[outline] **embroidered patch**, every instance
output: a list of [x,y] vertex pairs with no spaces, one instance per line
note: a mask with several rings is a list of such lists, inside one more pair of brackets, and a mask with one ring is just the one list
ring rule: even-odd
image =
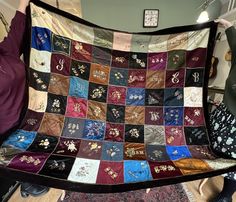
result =
[[136,143],[125,143],[124,148],[124,159],[127,160],[145,160],[146,158],[145,154],[146,154],[145,150],[145,146],[144,144]]
[[184,106],[187,107],[202,107],[203,103],[202,98],[203,93],[203,89],[199,87],[185,87],[184,90]]
[[52,34],[52,51],[55,52],[59,52],[64,53],[68,55],[70,55],[71,45],[71,40],[69,40],[69,39],[58,35]]
[[184,85],[185,69],[181,68],[178,70],[168,70],[166,71],[166,75],[165,86],[168,87],[175,87],[175,88],[179,87],[183,87]]
[[166,90],[165,88],[164,97],[164,105],[167,106],[183,106],[183,98],[184,100],[183,89],[181,88],[167,88]]
[[50,74],[44,73],[38,71],[32,70],[34,69],[29,68],[29,73],[30,77],[29,81],[29,85],[35,89],[41,91],[47,91],[48,89],[49,82],[50,78]]
[[119,123],[124,123],[125,121],[125,106],[122,106],[109,104],[107,106],[107,120],[108,122]]
[[[82,140],[80,146],[79,152],[77,156],[83,158],[84,158],[86,159],[86,161],[89,159],[96,159],[100,159],[101,158],[102,148],[102,142],[96,141],[90,141]],[[88,159],[87,159],[85,158],[88,158]]]
[[144,140],[145,144],[151,144],[160,145],[164,145],[165,143],[165,131],[163,126],[162,126],[149,125],[144,127]]
[[131,87],[138,87],[142,88],[143,87],[144,89],[146,82],[146,71],[144,70],[129,70],[128,75],[128,86]]
[[69,78],[67,76],[63,76],[59,74],[57,74],[51,73],[50,83],[49,85],[48,92],[51,92],[49,93],[60,95],[67,96],[69,91]]
[[105,124],[104,122],[96,121],[86,120],[85,122],[85,126],[83,134],[83,138],[87,139],[96,140],[100,140],[104,139],[105,133]]
[[147,71],[146,88],[153,89],[157,89],[164,88],[165,86],[165,71],[160,71],[162,70],[158,71],[149,70]]
[[31,44],[32,48],[34,48],[38,50],[47,51],[51,52],[51,31],[49,29],[37,27],[33,27],[32,30],[32,40]]
[[100,120],[105,121],[106,119],[106,112],[107,106],[106,104],[93,101],[88,101],[88,113],[87,118],[89,119]]
[[80,141],[79,139],[60,138],[59,142],[54,152],[55,154],[72,156],[76,156],[79,151]]
[[107,86],[99,84],[91,83],[89,83],[89,93],[88,97],[91,101],[92,100],[100,102],[104,102],[105,104],[107,97]]
[[149,53],[148,56],[148,69],[151,70],[164,70],[166,69],[167,61],[167,53],[165,52],[161,52],[157,53]]
[[113,50],[112,53],[112,64],[111,66],[113,67],[128,68],[129,64],[129,52],[119,51]]
[[70,74],[71,59],[68,57],[62,54],[57,54],[53,53],[51,59],[51,72],[64,75],[67,76],[71,75]]
[[168,40],[168,50],[176,50],[187,49],[188,45],[188,34],[186,33],[179,33],[177,34],[171,34]]
[[179,125],[179,126],[183,125],[183,108],[181,107],[171,107],[169,108],[165,108],[164,114],[165,124],[166,125],[170,126],[171,125],[175,126]]
[[128,90],[124,87],[116,86],[109,86],[108,89],[108,103],[111,104],[118,104],[125,105],[126,95],[126,90]]
[[188,87],[192,86],[199,87],[203,86],[204,76],[204,69],[202,68],[198,68],[196,69],[187,69],[186,71],[185,86]]
[[46,111],[51,113],[60,114],[64,115],[66,110],[67,101],[67,97],[65,96],[57,95],[49,93],[48,94],[48,98],[47,107]]
[[102,153],[102,160],[111,161],[122,161],[123,159],[123,144],[121,143],[110,142],[106,142],[103,144]]
[[210,146],[206,146],[198,145],[200,146],[189,145],[188,147],[190,151],[193,158],[202,159],[215,159],[216,157],[211,151],[209,147]]
[[166,144],[169,145],[175,146],[176,144],[176,146],[185,145],[186,143],[185,144],[185,139],[183,131],[183,127],[179,126],[166,126],[165,128],[166,140]]
[[161,107],[146,107],[145,110],[145,124],[152,125],[163,125],[163,108]]
[[154,161],[168,161],[169,159],[169,157],[166,151],[166,147],[163,145],[151,145],[147,144],[146,146],[147,158],[148,160],[153,162]]
[[186,56],[188,58],[186,62],[186,66],[189,67],[193,68],[196,67],[204,67],[206,62],[206,53],[207,49],[203,48],[198,48],[196,49],[191,51],[187,51]]
[[87,111],[87,100],[79,98],[72,97],[68,97],[67,104],[66,114],[64,114],[68,117],[76,117],[85,118],[87,114],[86,115]]
[[103,66],[98,64],[92,63],[90,71],[90,82],[92,82],[100,84],[104,84],[104,85],[108,84],[109,75],[110,69],[111,68],[107,66]]
[[131,47],[131,51],[142,52],[148,52],[148,46],[151,36],[145,35],[139,35],[141,34],[137,35],[139,34],[135,35],[137,34],[133,35],[132,40]]
[[83,134],[84,127],[85,121],[85,119],[72,118],[66,117],[64,123],[63,134],[62,132],[63,136],[73,138],[81,138]]
[[71,54],[72,58],[78,60],[87,62],[91,62],[92,58],[92,46],[89,44],[83,43],[76,41],[72,41],[72,52]]
[[92,62],[95,63],[108,66],[111,64],[111,50],[106,48],[99,47],[93,46],[92,54],[93,58],[92,57]]
[[188,145],[208,145],[209,143],[207,136],[207,132],[205,127],[203,126],[201,127],[185,127],[184,130],[185,134],[186,142]]
[[179,51],[172,51],[168,52],[168,58],[167,69],[180,69],[181,67],[185,67],[186,65],[186,51],[182,50],[177,50]]
[[70,84],[69,95],[75,97],[83,98],[87,99],[88,97],[89,82],[85,80],[75,77],[71,77],[70,80]]
[[75,76],[85,80],[89,80],[90,70],[90,63],[82,62],[74,60],[72,60],[71,64],[71,68],[70,72],[71,76]]
[[145,89],[143,88],[128,88],[127,92],[126,103],[128,105],[143,106],[145,103]]
[[31,110],[28,109],[24,118],[20,127],[22,129],[28,131],[37,131],[40,125],[44,114],[43,113],[35,112]]
[[109,83],[114,85],[127,86],[128,80],[128,70],[125,69],[111,68],[110,77],[110,79]]
[[94,37],[95,35],[94,41],[94,45],[100,46],[103,47],[109,48],[111,49],[112,48],[113,38],[113,32],[101,29],[95,28],[94,29]]
[[105,140],[119,142],[123,142],[124,136],[124,124],[119,124],[107,123],[106,126],[106,131]]
[[131,125],[127,124],[126,126],[125,124],[125,141],[127,142],[144,143],[144,126],[142,125]]
[[171,160],[176,160],[186,158],[191,158],[191,154],[187,146],[166,146],[166,149],[169,156]]
[[145,101],[145,105],[148,106],[163,106],[164,98],[164,89],[146,89]]
[[144,124],[145,114],[145,107],[135,106],[127,106],[125,110],[125,123],[132,124]]
[[130,68],[141,69],[146,69],[147,67],[147,54],[145,53],[139,53],[132,52],[130,53],[129,62],[129,66]]
[[205,121],[204,117],[204,113],[203,108],[186,107],[185,106],[184,113],[184,125],[187,126],[195,126],[204,125]]
[[118,32],[114,32],[113,41],[113,49],[115,50],[130,51],[131,47],[132,36],[134,35],[126,33]]

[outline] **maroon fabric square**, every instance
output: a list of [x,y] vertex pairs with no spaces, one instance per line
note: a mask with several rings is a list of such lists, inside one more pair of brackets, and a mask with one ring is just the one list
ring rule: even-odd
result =
[[51,72],[61,74],[65,76],[69,76],[70,74],[70,69],[71,59],[68,57],[62,54],[52,54],[51,59]]
[[176,167],[172,161],[168,161],[164,162],[149,162],[150,169],[152,174],[152,176],[154,179],[165,178],[173,178],[175,176],[182,176],[182,174],[179,168]]
[[126,95],[126,88],[124,87],[113,86],[109,86],[108,91],[108,103],[111,104],[118,104],[125,105]]
[[204,113],[204,112],[203,108],[186,107],[184,110],[184,125],[187,126],[201,126],[205,124]]
[[21,126],[19,127],[22,129],[28,131],[37,131],[39,129],[44,113],[41,113],[33,111],[28,109],[23,121],[22,122]]
[[129,64],[129,52],[119,51],[113,50],[112,53],[112,65],[110,66],[115,67],[128,68]]
[[128,77],[128,86],[131,87],[141,87],[145,88],[146,80],[146,70],[129,70]]
[[193,145],[189,145],[188,147],[190,152],[191,152],[192,158],[203,159],[215,159],[216,157],[213,152],[212,153],[208,146]]
[[163,108],[161,107],[146,107],[145,112],[145,124],[154,125],[163,125]]
[[77,155],[78,157],[92,159],[99,159],[101,158],[102,150],[102,142],[95,141],[91,141],[81,140],[79,152]]
[[168,126],[166,127],[165,128],[166,139],[166,143],[167,145],[178,146],[187,144],[185,142],[185,138],[183,130],[184,129],[180,126]]
[[56,154],[63,155],[76,156],[79,151],[80,143],[81,140],[77,139],[65,138],[60,138],[60,140],[54,152]]
[[162,70],[166,69],[167,61],[167,53],[165,52],[162,52],[158,53],[149,53],[148,56],[148,69],[153,70]]
[[187,60],[186,63],[187,67],[205,67],[206,61],[207,49],[205,48],[198,48],[196,49],[191,51],[187,51],[187,58],[186,56]]
[[178,69],[180,70],[167,70],[166,73],[166,85],[164,86],[169,87],[183,87],[184,85],[185,69],[183,68]]
[[72,46],[71,55],[73,59],[78,59],[76,60],[91,62],[92,58],[92,46],[88,44],[83,43],[75,41],[72,41]]
[[105,140],[113,141],[118,142],[122,142],[124,138],[124,124],[117,124],[107,123],[106,126],[106,131]]
[[119,184],[124,183],[124,166],[122,162],[111,162],[101,161],[98,174],[96,183],[99,184]]
[[23,152],[14,157],[8,165],[7,167],[12,168],[14,169],[28,172],[35,173],[39,172],[42,167],[49,156],[49,154],[45,153],[41,153]]

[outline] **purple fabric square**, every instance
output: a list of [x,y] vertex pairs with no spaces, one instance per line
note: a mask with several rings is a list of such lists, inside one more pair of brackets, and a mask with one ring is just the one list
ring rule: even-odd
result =
[[71,59],[68,57],[62,54],[52,54],[51,59],[51,72],[61,74],[65,76],[69,76],[70,75],[70,71]]
[[163,125],[163,108],[161,107],[146,107],[145,112],[145,124],[152,125]]
[[183,87],[184,85],[185,69],[183,68],[178,69],[180,70],[167,70],[166,73],[166,87]]
[[79,150],[79,148],[81,140],[77,139],[64,138],[60,138],[59,142],[54,152],[56,154],[63,155],[76,156]]
[[166,69],[167,61],[167,53],[165,52],[161,52],[163,53],[152,53],[148,54],[148,69],[153,70],[162,70]]
[[196,49],[191,51],[187,51],[187,57],[186,55],[187,60],[186,63],[187,67],[204,67],[206,63],[206,59],[207,49],[203,48],[198,48]]

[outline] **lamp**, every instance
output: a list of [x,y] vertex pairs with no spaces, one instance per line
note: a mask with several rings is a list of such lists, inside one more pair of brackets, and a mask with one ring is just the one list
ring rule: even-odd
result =
[[206,22],[209,20],[208,12],[206,10],[209,4],[209,0],[206,0],[202,5],[203,10],[200,14],[197,20],[197,23],[201,23]]

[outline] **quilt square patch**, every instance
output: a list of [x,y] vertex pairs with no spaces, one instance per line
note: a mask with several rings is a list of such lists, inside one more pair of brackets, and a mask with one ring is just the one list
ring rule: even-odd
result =
[[68,55],[70,55],[71,45],[71,40],[69,39],[58,35],[52,34],[52,51],[55,52],[64,53]]
[[107,105],[104,103],[97,102],[93,101],[88,101],[88,113],[87,118],[89,119],[100,120],[105,121],[106,119],[106,115]]
[[85,123],[85,119],[81,119],[75,118],[66,117],[64,122],[64,126],[62,135],[65,137],[76,138],[80,138],[82,137]]
[[47,160],[43,167],[40,171],[39,174],[53,177],[61,179],[67,179],[75,160],[75,158],[66,156],[52,155],[47,159]]
[[93,46],[92,55],[93,56],[92,61],[93,63],[97,63],[102,65],[109,66],[111,63],[112,56],[111,55],[111,50],[106,48],[99,47]]
[[112,48],[113,38],[113,32],[111,31],[109,31],[97,28],[94,28],[94,45],[100,46],[103,47],[109,48],[111,49]]
[[7,166],[9,168],[28,172],[37,174],[42,167],[47,159],[49,155],[50,154],[42,153],[22,152],[14,157]]
[[182,68],[180,67],[185,67],[186,65],[186,51],[184,50],[175,50],[173,51],[169,51],[168,54],[168,58],[167,69],[173,70],[178,69]]
[[186,141],[188,145],[208,145],[209,143],[207,136],[207,134],[206,127],[204,126],[200,126],[202,127],[185,127],[184,129]]
[[129,66],[129,52],[121,51],[113,50],[112,53],[112,61],[111,66],[113,67],[128,68]]
[[127,92],[126,103],[128,105],[143,106],[145,103],[145,89],[143,88],[128,88]]
[[31,131],[36,131],[38,130],[42,120],[44,113],[35,112],[31,110],[28,109],[24,118],[21,124],[20,128],[24,129],[22,130]]
[[109,80],[110,68],[110,67],[97,64],[93,63],[91,64],[90,77],[90,82],[92,82],[100,84],[107,85]]
[[185,86],[188,87],[192,86],[199,87],[203,86],[204,78],[204,69],[202,68],[198,68],[196,69],[187,69],[186,71]]
[[67,102],[67,98],[66,96],[51,94],[52,93],[48,93],[48,98],[47,107],[46,111],[51,113],[60,114],[64,115],[66,110]]
[[152,176],[150,171],[149,164],[148,165],[147,161],[124,161],[124,182],[126,183],[139,182],[152,180]]
[[73,28],[73,32],[72,37],[73,39],[78,41],[81,42],[89,44],[93,44],[94,38],[94,29],[91,27],[81,24],[78,26],[74,26]]
[[184,105],[183,100],[184,99],[183,90],[182,88],[167,88],[166,90],[165,88],[164,97],[164,105],[167,106],[182,106]]
[[123,142],[124,138],[124,124],[120,124],[106,123],[106,129],[105,140],[117,142]]
[[145,101],[145,105],[148,106],[163,106],[164,100],[164,89],[146,89]]
[[122,162],[113,162],[101,161],[99,169],[96,183],[101,184],[108,184],[112,185],[113,184],[117,184],[124,183],[124,167]]
[[48,92],[51,92],[49,93],[60,95],[67,96],[69,91],[69,77],[58,74],[51,73],[50,83],[49,85]]
[[107,120],[108,122],[117,123],[124,123],[125,121],[125,106],[122,106],[109,104],[107,106]]
[[154,161],[168,161],[169,159],[169,157],[166,151],[166,147],[163,145],[148,145],[150,144],[146,145],[146,149],[147,157],[148,160],[153,162]]
[[196,126],[203,125],[205,124],[204,113],[203,108],[197,108],[185,107],[184,112],[184,125],[187,126]]
[[179,126],[167,126],[165,127],[166,143],[167,145],[178,146],[184,145],[186,144],[185,142],[185,138],[183,130],[183,127]]
[[148,52],[154,53],[159,52],[167,51],[167,41],[169,37],[168,33],[167,35],[152,35],[149,43],[149,48]]
[[148,69],[151,70],[165,70],[167,65],[167,52],[161,52],[157,53],[149,53],[148,56]]
[[51,31],[49,29],[38,27],[33,27],[32,30],[32,40],[31,44],[32,48],[34,48],[41,51],[51,51]]
[[95,184],[96,182],[98,172],[100,163],[100,161],[96,160],[86,159],[80,158],[76,158],[76,159],[73,166],[71,171],[68,177],[68,180],[76,182],[86,183]]
[[54,152],[54,154],[70,156],[76,156],[79,151],[80,141],[81,140],[77,139],[65,138],[61,137]]
[[176,50],[187,49],[188,45],[188,33],[179,33],[175,34],[171,34],[168,40],[168,50]]
[[144,140],[145,144],[161,145],[165,145],[165,130],[163,126],[150,125],[146,125],[145,127],[144,125]]
[[92,100],[100,102],[104,102],[105,104],[107,97],[107,86],[105,85],[97,84],[93,83],[89,83],[89,93],[88,97],[91,101]]
[[29,86],[30,86],[37,90],[42,91],[46,91],[47,93],[50,78],[50,74],[44,73],[34,70],[30,68],[29,69],[29,73],[30,77],[29,82]]
[[38,133],[33,142],[27,150],[33,152],[52,153],[55,148],[58,142],[58,138],[54,136],[50,136],[43,134]]
[[149,162],[149,164],[152,176],[154,179],[167,178],[171,178],[175,176],[181,176],[183,175],[178,167],[174,165],[175,164],[171,161],[167,161],[163,162]]
[[126,52],[130,51],[131,48],[132,34],[125,33],[119,32],[114,32],[113,41],[113,49],[115,50],[128,51]]
[[146,107],[145,110],[145,124],[152,125],[163,125],[164,120],[163,119],[163,107]]
[[126,95],[126,91],[128,90],[124,87],[118,86],[109,86],[108,89],[108,103],[111,104],[118,104],[125,105]]
[[206,62],[207,49],[203,48],[196,48],[196,49],[191,51],[187,51],[186,56],[188,58],[186,62],[186,66],[189,67],[193,68],[196,67],[204,67]]
[[142,125],[131,125],[127,124],[126,126],[125,124],[125,141],[127,142],[144,143],[144,126]]
[[158,70],[152,71],[154,70],[149,70],[147,71],[146,80],[146,88],[153,89],[157,89],[164,88],[165,86],[165,71]]
[[89,83],[88,81],[75,77],[72,76],[70,79],[70,82],[69,95],[75,97],[83,98],[88,99],[88,95]]
[[133,34],[132,39],[131,47],[131,51],[142,52],[146,52],[148,51],[148,47],[151,36],[138,34]]
[[122,143],[108,142],[104,142],[102,150],[102,160],[111,161],[122,161],[123,159],[123,145]]
[[87,114],[87,100],[79,98],[72,97],[68,97],[67,104],[66,114],[64,114],[68,117],[73,117],[78,118],[76,117],[85,118]]
[[144,124],[145,118],[145,107],[137,106],[127,106],[125,110],[125,123],[132,124]]
[[92,45],[84,43],[83,43],[76,41],[72,41],[72,44],[71,57],[74,59],[87,62],[91,62],[92,60]]
[[70,74],[71,59],[68,57],[62,54],[59,54],[53,53],[51,57],[51,72],[64,75],[65,76],[69,76]]
[[129,70],[128,77],[128,86],[131,87],[135,87],[144,88],[146,83],[146,70]]
[[209,146],[195,145],[190,145],[188,146],[190,153],[191,151],[191,154],[193,158],[202,159],[214,159],[217,157],[211,152],[211,148],[210,150]]
[[165,125],[169,126],[173,125],[171,126],[178,126],[179,124],[179,126],[183,125],[183,108],[181,107],[169,107],[164,109],[164,113]]
[[147,54],[145,53],[138,53],[132,52],[130,53],[129,64],[129,68],[140,69],[146,69],[147,67]]
[[146,158],[145,146],[144,144],[136,143],[125,143],[124,148],[124,159],[127,160],[145,160]]
[[165,86],[168,87],[176,87],[174,88],[183,87],[184,85],[185,69],[183,68],[178,69],[180,70],[168,70],[166,71],[166,75]]
[[110,80],[109,83],[115,85],[123,86],[127,86],[128,80],[128,70],[124,69],[115,68],[111,68],[110,76]]
[[199,87],[185,87],[184,90],[184,106],[187,107],[202,107],[203,105],[202,94],[203,96],[203,89]]
[[166,149],[169,156],[171,160],[176,160],[186,158],[191,158],[191,154],[187,146],[166,146]]
[[38,131],[40,133],[49,135],[60,136],[63,128],[64,122],[64,116],[57,114],[55,114],[45,113],[40,127]]
[[105,123],[103,122],[98,121],[86,120],[85,122],[85,126],[84,130],[83,135],[82,137],[86,139],[97,140],[103,140],[105,135]]
[[79,152],[77,156],[82,158],[86,159],[87,162],[90,159],[99,159],[101,158],[102,150],[102,142],[96,141],[92,141],[82,140],[80,146]]
[[90,63],[83,62],[74,60],[72,60],[71,63],[71,70],[70,72],[71,76],[75,76],[85,80],[89,80],[90,70]]

